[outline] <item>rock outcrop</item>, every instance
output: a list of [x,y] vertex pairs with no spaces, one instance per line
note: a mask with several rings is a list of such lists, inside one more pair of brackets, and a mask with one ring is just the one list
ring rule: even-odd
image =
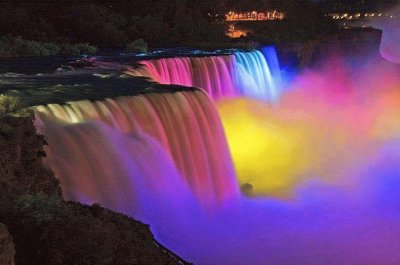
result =
[[14,261],[15,249],[14,245],[13,240],[6,227],[6,226],[0,223],[0,265],[14,265],[15,263]]
[[45,195],[28,195],[19,197],[14,206],[5,211],[0,209],[0,220],[7,224],[10,232],[13,236],[16,246],[16,264],[66,265],[70,264],[93,265],[145,265],[178,264],[177,260],[158,247],[150,230],[149,226],[123,215],[112,212],[99,206],[84,206],[78,203],[64,202],[57,197],[49,197]]
[[382,37],[382,30],[371,28],[354,28],[352,29],[341,29],[335,34],[329,35],[319,39],[304,42],[278,46],[279,57],[282,64],[287,65],[293,64],[301,69],[318,65],[334,56],[340,56],[345,58],[349,58],[356,61],[371,58],[371,56],[378,56]]
[[2,110],[0,101],[0,222],[8,227],[9,234],[4,225],[0,225],[0,265],[14,265],[14,253],[15,255],[15,264],[66,265],[72,264],[89,265],[131,265],[186,264],[171,252],[169,252],[155,240],[149,226],[124,215],[113,212],[96,205],[89,206],[63,201],[60,188],[57,180],[51,170],[45,167],[42,160],[45,155],[43,147],[46,143],[44,136],[37,133],[33,122],[34,118],[32,111],[24,109],[19,109],[12,112]]
[[44,166],[42,159],[45,155],[43,147],[46,142],[43,135],[37,134],[33,121],[34,117],[33,112],[28,110],[24,110],[19,113],[9,114],[1,114],[0,119],[0,182],[2,187],[6,186],[13,189],[13,195],[32,194],[43,193],[49,195],[61,195],[60,189],[57,180],[51,170]]

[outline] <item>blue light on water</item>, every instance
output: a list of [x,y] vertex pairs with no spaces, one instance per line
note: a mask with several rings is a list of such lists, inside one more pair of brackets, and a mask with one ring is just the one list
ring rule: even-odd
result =
[[281,75],[275,49],[271,47],[264,54],[259,51],[245,52],[234,52],[237,66],[237,84],[244,96],[256,98],[273,102],[277,101],[280,95],[280,91]]

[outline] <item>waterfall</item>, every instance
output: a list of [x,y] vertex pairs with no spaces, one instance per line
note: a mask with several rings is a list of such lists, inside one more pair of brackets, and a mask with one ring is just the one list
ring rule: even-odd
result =
[[194,57],[166,58],[140,61],[146,71],[149,73],[151,78],[155,81],[162,84],[174,84],[186,86],[193,86],[201,88],[207,92],[212,98],[216,99],[224,97],[230,97],[235,96],[235,86],[234,82],[235,74],[235,60],[233,56],[212,56],[208,57]]
[[[36,107],[39,126],[49,139],[49,165],[60,179],[64,193],[67,199],[85,202],[98,202],[112,209],[130,213],[139,212],[152,194],[166,194],[165,197],[177,198],[177,193],[185,194],[184,185],[187,185],[196,198],[203,206],[210,207],[221,204],[236,197],[238,193],[237,183],[223,129],[217,112],[212,102],[204,92],[198,90],[169,93],[152,93],[93,102],[87,100],[71,102],[65,105],[52,104]],[[141,193],[150,193],[146,197]]]
[[246,53],[240,52],[235,53],[238,71],[240,73],[238,76],[238,86],[242,88],[242,95],[249,97],[261,99],[271,101],[276,101],[278,97],[278,93],[276,85],[269,66],[263,54],[259,51],[255,51]]
[[[49,143],[46,161],[60,180],[65,199],[89,203],[99,203],[107,208],[128,214],[150,225],[156,239],[186,259],[199,264],[325,264],[328,259],[331,264],[397,264],[399,260],[400,232],[400,155],[400,90],[399,69],[378,59],[372,61],[356,71],[330,61],[320,70],[307,71],[296,78],[290,91],[276,104],[269,104],[280,96],[280,70],[274,49],[267,48],[261,51],[241,52],[219,57],[174,58],[142,61],[142,69],[124,68],[132,74],[151,77],[157,82],[197,86],[201,89],[175,91],[176,86],[162,86],[162,92],[149,92],[161,86],[154,86],[139,95],[93,102],[86,100],[35,107],[38,130],[46,135]],[[238,176],[244,196],[239,196],[238,185],[226,141],[224,129],[228,137]],[[231,100],[217,100],[223,97],[245,96]],[[217,101],[219,117],[211,98]],[[211,214],[204,214],[204,210],[214,210]],[[99,95],[106,93],[99,88]],[[264,101],[246,98],[255,97]]]
[[[147,73],[152,80],[162,84],[174,84],[186,86],[194,86],[205,90],[215,101],[222,98],[244,96],[256,98],[272,102],[277,100],[279,94],[280,72],[275,50],[271,46],[264,55],[260,51],[240,52],[236,52],[232,55],[220,56],[166,58],[141,61],[141,73]],[[133,70],[127,72],[135,75]]]

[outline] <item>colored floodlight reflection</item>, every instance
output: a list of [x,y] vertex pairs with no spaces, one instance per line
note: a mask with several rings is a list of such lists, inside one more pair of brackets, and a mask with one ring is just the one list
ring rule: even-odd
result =
[[312,129],[310,125],[306,128],[302,128],[296,125],[296,117],[292,117],[292,120],[284,120],[279,117],[274,117],[273,110],[267,106],[264,102],[242,98],[235,100],[230,100],[219,102],[218,107],[224,127],[239,180],[241,185],[250,184],[253,188],[254,195],[266,194],[283,195],[288,193],[289,189],[297,183],[296,176],[307,170],[311,165],[317,154],[313,152],[311,147],[312,141],[311,137]]
[[[400,259],[398,248],[400,244],[400,156],[400,67],[377,58],[363,61],[357,67],[338,57],[328,60],[316,70],[306,70],[294,79],[275,102],[245,97],[220,97],[216,103],[219,113],[208,96],[199,90],[168,93],[151,93],[96,102],[85,101],[37,107],[43,129],[49,140],[47,163],[51,165],[63,186],[63,196],[86,203],[98,202],[109,208],[132,216],[149,224],[158,241],[195,264],[346,264],[397,264]],[[208,75],[203,84],[223,84],[219,75]],[[198,58],[198,64],[213,68],[218,59]],[[242,65],[249,78],[244,83],[255,84],[259,77],[251,77],[249,73],[258,74],[259,70],[249,71]],[[257,66],[258,52],[252,58],[244,58],[243,63],[252,62],[246,67]],[[250,197],[240,195],[239,188]],[[164,61],[165,65],[177,63],[172,61]],[[226,144],[227,138],[233,162]]]
[[244,96],[259,99],[270,102],[274,102],[279,98],[280,94],[281,75],[275,49],[272,47],[267,47],[261,52],[256,50],[245,52],[237,51],[230,55],[221,56],[189,57],[166,58],[151,60],[144,60],[140,62],[141,68],[134,70],[127,70],[127,73],[133,75],[144,75],[161,84],[174,84],[188,86],[194,86],[203,89],[213,100]]
[[293,82],[277,104],[268,104],[262,101],[247,98],[219,101],[217,105],[221,116],[240,184],[245,193],[250,193],[254,196],[260,195],[277,196],[291,196],[298,185],[312,179],[335,185],[352,184],[358,181],[344,176],[343,171],[364,166],[366,157],[373,154],[381,143],[399,136],[400,128],[400,86],[397,70],[379,60],[375,61],[358,71],[351,70],[341,59],[333,58],[328,64],[317,71],[306,71]]

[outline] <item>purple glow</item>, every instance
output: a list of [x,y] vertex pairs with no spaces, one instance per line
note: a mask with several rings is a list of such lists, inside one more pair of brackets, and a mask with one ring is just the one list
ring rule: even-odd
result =
[[[53,105],[37,107],[43,131],[49,139],[48,162],[61,180],[66,198],[89,203],[98,202],[112,209],[126,213],[149,223],[158,240],[186,259],[198,264],[397,264],[400,259],[400,172],[399,168],[400,140],[400,67],[380,60],[375,60],[356,69],[348,69],[343,60],[335,58],[329,61],[317,71],[306,71],[296,78],[279,100],[271,107],[262,100],[252,111],[253,104],[236,107],[225,116],[221,107],[246,99],[225,99],[217,103],[224,123],[232,116],[233,135],[241,133],[237,151],[225,126],[232,152],[238,151],[242,164],[257,162],[258,167],[252,167],[252,184],[275,181],[277,177],[290,179],[286,196],[276,197],[269,193],[249,198],[238,194],[240,179],[236,180],[219,115],[210,99],[203,92],[182,92],[167,94],[151,94],[93,103],[87,101],[73,102],[65,106]],[[210,94],[223,97],[222,79],[216,73],[230,71],[234,56],[220,58],[196,58],[196,69],[206,74],[207,80],[191,79],[189,74],[175,78],[176,72],[162,74],[180,82],[203,82],[202,86],[221,86]],[[242,149],[250,144],[263,149],[259,157],[240,156]],[[194,69],[185,66],[187,60],[168,61],[163,58],[165,64],[179,65],[180,69]],[[261,77],[252,77],[252,85]],[[259,74],[257,69],[246,73]],[[256,175],[258,169],[265,174]]]

